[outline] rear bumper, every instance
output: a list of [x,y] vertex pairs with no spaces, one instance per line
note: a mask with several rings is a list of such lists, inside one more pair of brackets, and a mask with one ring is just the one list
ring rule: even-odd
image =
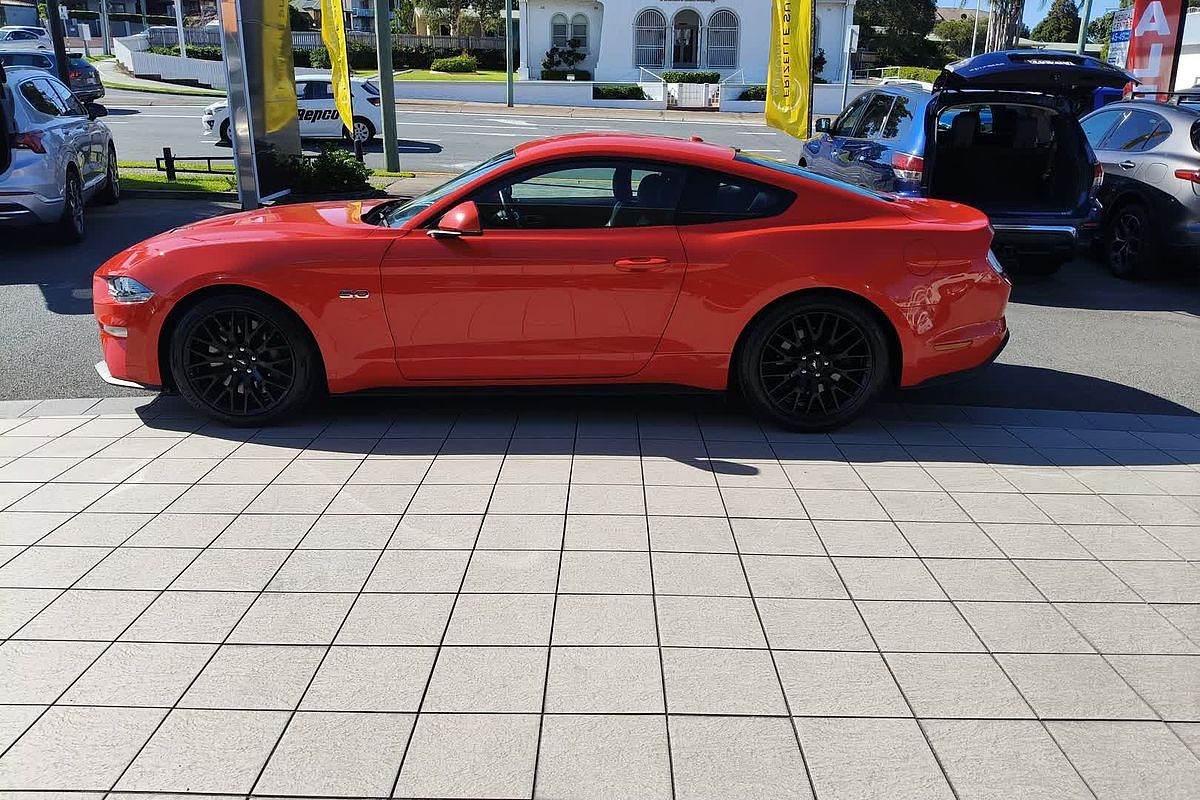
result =
[[49,199],[30,193],[26,194],[0,195],[0,226],[21,226],[53,223],[62,216],[63,198]]
[[1062,256],[1070,259],[1079,249],[1086,246],[1085,236],[1079,227],[1072,225],[1053,225],[997,223],[993,225],[995,232],[992,249],[1000,254]]
[[924,388],[955,383],[973,378],[992,364],[1008,344],[1010,337],[1010,332],[1006,327],[998,343],[984,361],[978,364],[953,371],[927,379],[915,385],[902,387],[906,389]]

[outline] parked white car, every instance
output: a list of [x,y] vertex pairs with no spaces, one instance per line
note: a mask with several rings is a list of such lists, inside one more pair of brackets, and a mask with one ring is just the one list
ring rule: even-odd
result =
[[[378,87],[366,79],[350,78],[354,129],[348,133],[340,119],[335,103],[331,78],[326,75],[301,75],[296,78],[299,131],[301,138],[344,139],[366,143],[373,139],[382,128],[381,100]],[[220,101],[205,108],[202,114],[203,132],[204,137],[214,137],[222,142],[230,141],[228,101]]]
[[110,205],[119,201],[120,187],[115,148],[109,128],[95,119],[108,113],[100,106],[84,107],[65,85],[52,75],[32,67],[0,68],[0,227],[46,224],[57,225],[62,239],[77,243],[85,236],[84,207],[93,198]]
[[7,49],[25,49],[48,50],[53,49],[53,43],[47,31],[43,28],[28,26],[5,26],[0,28],[0,47]]

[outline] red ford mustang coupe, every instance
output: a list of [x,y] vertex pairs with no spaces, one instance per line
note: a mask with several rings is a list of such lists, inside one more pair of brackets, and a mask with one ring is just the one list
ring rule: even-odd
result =
[[338,202],[281,206],[211,219],[157,235],[111,258],[94,276],[94,304],[104,356],[97,370],[114,382],[176,389],[193,407],[228,423],[262,425],[295,411],[319,391],[342,393],[381,387],[562,384],[674,384],[713,390],[737,389],[764,418],[797,430],[831,429],[854,418],[887,385],[911,386],[989,363],[1008,339],[1004,315],[1011,285],[990,253],[991,230],[983,213],[953,202],[897,199],[821,178],[801,169],[709,143],[623,134],[584,134],[534,141],[493,158],[419,198],[378,203]]

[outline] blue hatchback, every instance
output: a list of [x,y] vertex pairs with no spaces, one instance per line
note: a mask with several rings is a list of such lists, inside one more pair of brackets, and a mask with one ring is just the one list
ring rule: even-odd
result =
[[929,92],[914,84],[881,85],[856,97],[834,121],[820,120],[815,135],[804,143],[799,163],[822,175],[900,195],[957,200],[987,212],[995,230],[994,250],[1006,263],[1032,272],[1051,273],[1090,242],[1101,217],[1096,195],[1104,174],[1077,120],[1091,109],[1097,88],[1117,88],[1133,80],[1127,73],[1091,57],[1044,51],[1005,51],[982,55],[946,66]]

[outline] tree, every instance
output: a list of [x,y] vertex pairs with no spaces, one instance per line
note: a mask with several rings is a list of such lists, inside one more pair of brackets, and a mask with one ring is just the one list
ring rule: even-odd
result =
[[449,25],[452,34],[457,34],[459,22],[463,10],[467,4],[464,0],[416,0],[415,4],[422,12],[431,28],[441,25]]
[[[944,44],[947,50],[947,55],[953,57],[964,58],[972,54],[971,40],[975,32],[974,19],[954,19],[940,21],[934,27],[933,32]],[[988,21],[981,16],[974,49],[975,54],[984,52],[987,35]]]
[[1110,38],[1113,20],[1115,15],[1115,11],[1109,11],[1103,15],[1090,21],[1087,28],[1087,32],[1086,36],[1089,43],[1107,43]]
[[1023,30],[1022,20],[1024,9],[1024,0],[992,0],[992,23],[989,27],[986,47],[986,51],[992,51],[1012,49]]
[[392,32],[396,34],[415,34],[415,9],[416,5],[415,0],[398,0],[395,6],[395,10],[391,25]]
[[314,24],[312,19],[308,14],[292,5],[289,5],[289,26],[292,31],[310,31],[314,29]]
[[1030,36],[1035,40],[1045,42],[1073,42],[1077,40],[1080,26],[1080,19],[1075,6],[1072,0],[1054,0],[1046,17],[1033,28]]
[[939,48],[925,38],[932,32],[936,18],[936,0],[860,0],[855,9],[855,22],[861,26],[861,45],[863,49],[876,53],[882,64],[908,66],[923,66],[939,60]]

